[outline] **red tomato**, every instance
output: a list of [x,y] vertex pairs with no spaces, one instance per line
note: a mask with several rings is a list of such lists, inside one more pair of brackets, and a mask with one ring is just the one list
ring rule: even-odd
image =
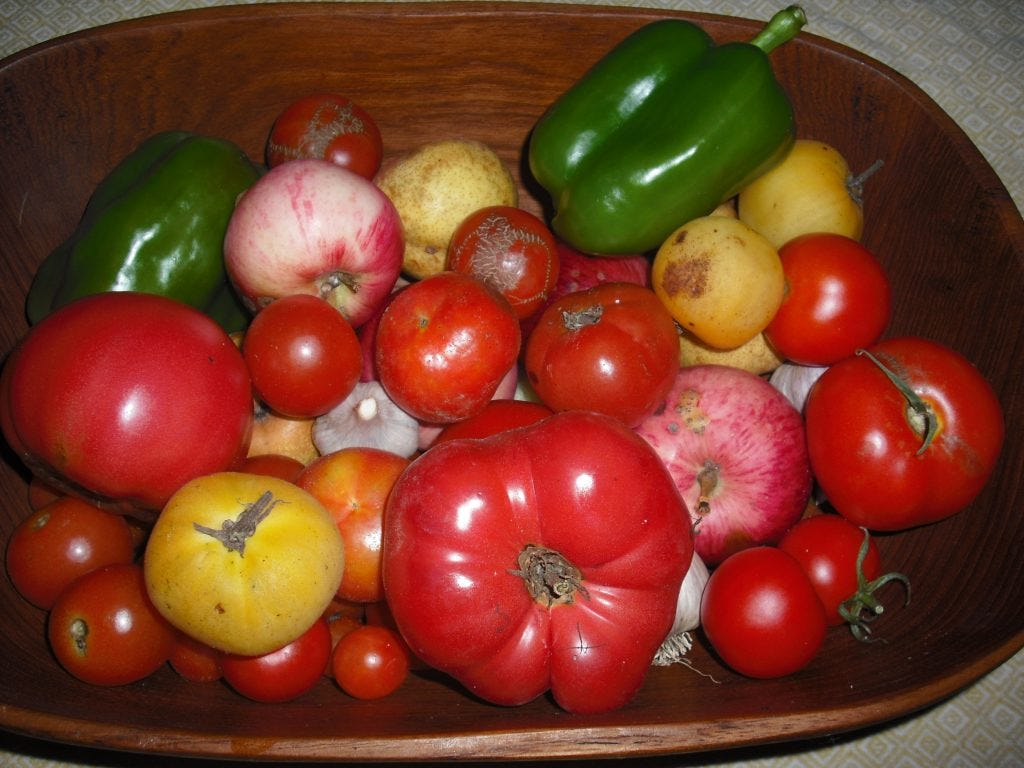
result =
[[363,603],[384,600],[381,572],[382,518],[385,504],[397,478],[409,464],[409,459],[390,452],[373,448],[345,448],[320,457],[307,466],[297,479],[296,484],[317,498],[334,517],[344,542],[344,571],[337,595],[340,599]]
[[651,447],[619,421],[590,411],[558,413],[533,425],[479,440],[449,440],[418,457],[396,482],[385,511],[384,578],[388,607],[415,657],[451,675],[477,695],[496,704],[522,704],[549,690],[560,707],[573,712],[609,711],[627,703],[640,688],[655,653],[672,626],[680,587],[693,553],[689,516],[671,476]]
[[43,609],[50,609],[61,592],[78,577],[101,566],[132,563],[135,556],[135,541],[130,527],[122,516],[106,511],[75,497],[65,496],[53,501],[33,513],[16,528],[9,539],[6,554],[7,571],[16,589],[28,601]]
[[[885,340],[865,354],[854,355],[829,367],[810,390],[805,406],[808,451],[813,473],[833,508],[856,525],[873,530],[899,530],[940,520],[966,507],[982,489],[994,469],[1005,436],[1002,409],[991,386],[973,365],[957,352],[936,342],[914,337]],[[886,370],[906,386],[905,390],[887,375]]]
[[410,667],[410,657],[404,641],[397,633],[385,627],[366,625],[345,634],[340,638],[333,652],[331,662],[332,674],[339,687],[349,695],[364,700],[381,698],[394,692],[407,678]]
[[327,93],[310,95],[299,99],[291,104],[277,117],[270,133],[267,148],[267,162],[271,168],[289,160],[300,158],[325,159],[372,180],[380,166],[383,152],[382,136],[376,122],[366,110],[345,96]]
[[221,679],[222,675],[221,660],[221,652],[189,636],[178,632],[169,659],[171,667],[182,677],[191,682],[211,682]]
[[304,464],[294,457],[281,454],[256,454],[246,458],[239,470],[245,473],[267,475],[294,482],[305,468]]
[[275,412],[293,418],[313,418],[329,411],[348,396],[359,379],[362,366],[362,351],[354,329],[340,312],[325,300],[309,294],[293,294],[277,299],[264,308],[254,317],[243,339],[242,350],[258,398]]
[[553,414],[552,410],[541,404],[527,401],[498,399],[490,401],[481,412],[467,419],[446,426],[433,441],[432,446],[450,439],[483,438],[508,430],[532,424]]
[[431,424],[445,424],[467,418],[479,412],[493,396],[499,384],[516,362],[520,347],[520,333],[518,321],[504,297],[474,277],[448,270],[411,284],[394,295],[380,319],[375,340],[375,364],[380,383],[393,401],[416,419]]
[[107,686],[127,684],[147,677],[167,662],[174,646],[176,633],[152,605],[148,597],[141,567],[136,564],[103,566],[80,577],[62,592],[50,612],[47,629],[49,642],[59,662],[74,676],[88,683]]
[[788,554],[774,547],[761,546],[739,551],[725,559],[712,573],[705,587],[701,603],[701,625],[714,650],[726,664],[741,674],[755,678],[777,678],[794,673],[806,666],[817,653],[823,643],[827,627],[824,609],[810,581],[798,562]]
[[674,320],[652,290],[632,283],[606,283],[588,290],[564,296],[544,310],[526,345],[525,368],[529,381],[544,404],[556,411],[587,409],[613,416],[629,426],[635,426],[663,403],[679,367],[679,338]]
[[52,313],[28,332],[4,367],[9,416],[3,420],[5,438],[35,473],[84,490],[98,497],[151,511],[160,509],[178,488],[195,477],[237,466],[247,454],[253,420],[252,385],[244,361],[234,343],[213,320],[192,307],[160,296],[128,292],[110,292],[83,298]]
[[51,485],[39,477],[33,476],[30,480],[28,490],[28,498],[30,507],[34,510],[39,509],[51,502],[64,495],[62,491]]
[[861,640],[869,640],[870,630],[868,624],[885,610],[882,604],[875,596],[875,592],[890,581],[900,581],[906,589],[909,602],[909,582],[903,574],[895,573],[882,574],[881,559],[877,546],[867,531],[834,514],[822,514],[802,519],[788,531],[778,544],[779,548],[797,560],[809,578],[825,609],[828,625],[850,624],[854,636]]
[[780,248],[779,254],[786,280],[786,291],[782,304],[765,330],[766,337],[780,355],[790,361],[806,365],[828,365],[853,354],[855,350],[875,343],[886,329],[891,316],[891,289],[885,270],[875,256],[856,240],[838,234],[814,233],[795,238]]
[[542,306],[557,280],[559,272],[559,257],[555,238],[543,221],[527,211],[511,206],[487,206],[471,214],[455,229],[448,250],[448,269],[472,275],[496,289],[508,300],[518,318],[528,317]]
[[224,680],[236,691],[246,697],[256,701],[274,703],[289,701],[310,690],[323,675],[331,656],[332,639],[326,618],[320,618],[312,624],[308,630],[291,642],[279,649],[260,656],[242,656],[231,654],[224,654],[221,659]]

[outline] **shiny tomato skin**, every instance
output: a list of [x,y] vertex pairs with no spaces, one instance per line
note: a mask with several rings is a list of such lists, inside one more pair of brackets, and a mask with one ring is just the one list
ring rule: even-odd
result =
[[[778,547],[796,560],[809,578],[825,609],[827,623],[832,626],[843,624],[845,620],[839,612],[839,606],[858,592],[858,554],[865,538],[865,532],[841,516],[833,514],[821,514],[799,521],[780,540]],[[869,582],[880,576],[882,571],[880,554],[876,542],[869,538],[868,549],[861,567],[864,578]]]
[[161,296],[128,292],[114,292],[89,296],[57,310],[31,329],[6,365],[11,366],[6,390],[10,419],[4,421],[4,435],[34,473],[106,501],[149,512],[159,510],[176,489],[194,477],[236,466],[247,454],[253,419],[251,380],[240,352],[225,332],[206,315],[186,305]]
[[706,584],[701,603],[701,627],[716,653],[729,667],[748,677],[763,679],[782,677],[799,671],[813,659],[823,643],[827,627],[824,609],[810,581],[797,561],[786,553],[774,547],[760,546],[736,552],[717,566]]
[[344,95],[329,93],[317,93],[300,98],[284,109],[277,118],[271,130],[266,151],[268,166],[272,168],[289,160],[301,158],[325,159],[350,170],[371,181],[380,167],[383,153],[382,135],[374,118],[362,107]]
[[92,570],[107,565],[132,563],[135,556],[135,542],[129,525],[122,516],[99,508],[76,497],[62,496],[40,508],[18,525],[8,541],[6,553],[7,572],[14,586],[23,597],[41,609],[51,608],[61,592],[77,578]]
[[[452,675],[477,696],[504,706],[526,703],[549,689],[558,705],[570,712],[610,711],[627,703],[640,688],[654,654],[672,626],[680,586],[692,555],[689,515],[662,461],[642,439],[618,421],[598,413],[577,411],[557,414],[528,427],[477,440],[451,440],[430,449],[412,463],[396,484],[385,511],[384,578],[388,608],[413,654],[427,664]],[[543,590],[523,578],[550,557],[551,567],[559,563],[556,553],[569,565],[557,579],[563,596],[549,605]],[[578,585],[571,569],[579,570]]]
[[504,296],[520,319],[529,317],[543,305],[558,279],[559,271],[558,247],[554,236],[542,220],[527,211],[511,206],[487,206],[472,213],[457,227],[451,238],[448,250],[448,269],[472,275],[489,284]]
[[962,354],[937,342],[919,337],[903,337],[880,342],[868,351],[911,387],[935,412],[938,430],[930,445],[922,449],[924,438],[908,418],[907,398],[867,355],[853,355],[829,367],[810,390],[805,406],[808,453],[814,475],[833,508],[856,525],[872,530],[895,531],[941,520],[963,509],[979,494],[992,473],[1002,447],[1005,429],[1002,409],[994,390],[981,373]]
[[348,396],[359,379],[362,366],[362,350],[354,329],[338,310],[320,297],[307,294],[293,294],[275,300],[261,310],[252,321],[244,336],[242,350],[258,398],[276,413],[292,418],[313,418],[329,411]]
[[257,656],[241,656],[233,654],[224,654],[221,659],[223,678],[235,691],[252,700],[267,703],[278,703],[292,700],[311,689],[323,675],[330,658],[332,643],[331,633],[326,618],[319,618],[299,637],[279,649]]
[[190,682],[213,682],[222,678],[221,657],[221,652],[183,633],[178,632],[169,659],[170,666],[182,677]]
[[490,436],[501,432],[535,423],[553,414],[552,410],[542,404],[529,401],[497,399],[489,402],[480,413],[461,421],[446,426],[437,436],[431,445],[435,446],[441,442],[454,439],[476,439]]
[[80,577],[61,593],[50,612],[47,629],[50,645],[62,666],[75,677],[92,684],[107,686],[128,684],[149,676],[168,661],[175,642],[175,632],[151,604],[147,594],[141,567],[136,564],[103,566]]
[[410,284],[394,295],[380,319],[376,334],[374,356],[379,381],[392,400],[416,419],[429,424],[445,424],[467,418],[481,411],[517,360],[521,339],[518,321],[507,301],[496,291],[474,277],[453,271],[445,271]]
[[805,365],[829,365],[854,353],[856,349],[869,346],[879,339],[888,325],[891,315],[891,289],[885,269],[871,251],[857,241],[843,235],[828,233],[814,233],[800,236],[786,243],[779,252],[786,280],[786,292],[781,305],[764,332],[770,343],[781,356],[792,362]]
[[366,700],[382,698],[396,691],[408,676],[410,668],[410,654],[402,638],[394,631],[383,626],[365,625],[343,635],[336,645],[331,658],[332,675],[341,689],[354,698]]
[[652,290],[632,283],[606,283],[587,290],[563,296],[545,309],[527,341],[524,361],[527,378],[543,403],[555,411],[587,409],[613,416],[629,426],[635,426],[663,403],[679,367],[679,336],[672,317]]
[[360,603],[376,602],[384,599],[383,583],[381,574],[383,514],[387,499],[398,477],[410,463],[409,459],[384,450],[362,447],[354,447],[339,450],[320,457],[309,464],[295,481],[298,486],[308,492],[321,502],[336,522],[344,545],[344,570],[337,594],[340,599]]

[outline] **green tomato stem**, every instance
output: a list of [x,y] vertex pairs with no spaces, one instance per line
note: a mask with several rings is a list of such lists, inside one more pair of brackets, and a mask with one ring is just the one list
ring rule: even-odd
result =
[[[884,605],[873,594],[883,586],[893,581],[898,581],[903,584],[906,594],[904,606],[910,603],[911,589],[909,580],[904,574],[896,572],[887,573],[869,582],[863,571],[863,564],[869,551],[870,539],[869,531],[862,527],[864,538],[858,551],[856,565],[858,585],[857,592],[839,606],[839,613],[848,624],[854,637],[861,642],[873,642],[868,624],[884,612]],[[865,610],[869,611],[868,615],[864,615]]]
[[908,409],[908,419],[916,432],[923,436],[923,442],[916,452],[919,457],[925,452],[933,441],[938,431],[938,420],[932,407],[916,393],[912,390],[910,386],[867,350],[858,349],[855,354],[865,356],[875,364],[897,388],[906,400]]

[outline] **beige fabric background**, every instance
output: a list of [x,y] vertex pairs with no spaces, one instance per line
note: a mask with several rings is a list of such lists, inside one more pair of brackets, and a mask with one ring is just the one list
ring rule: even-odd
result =
[[[1006,184],[1019,208],[1024,208],[1024,0],[802,0],[809,20],[806,30],[863,51],[914,80],[964,128]],[[1021,768],[1024,764],[1024,651],[955,697],[905,721],[874,730],[810,744],[680,760],[682,765],[743,765],[755,768],[779,768],[884,766],[888,768]],[[65,33],[127,18],[224,3],[205,0],[0,0],[0,57]],[[0,734],[0,768],[64,768],[68,766],[128,766],[136,763],[124,757],[59,748]],[[767,19],[784,4],[781,0],[643,0],[618,3]],[[146,761],[145,765],[180,766],[180,761]]]

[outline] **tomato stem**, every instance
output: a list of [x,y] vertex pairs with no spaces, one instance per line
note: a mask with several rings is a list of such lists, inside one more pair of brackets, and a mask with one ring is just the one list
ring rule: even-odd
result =
[[876,357],[866,350],[858,349],[855,354],[865,356],[875,364],[897,388],[905,398],[909,412],[908,417],[916,433],[923,436],[922,444],[916,452],[918,456],[922,455],[932,443],[938,431],[938,421],[932,407],[922,398],[905,382]]
[[[838,609],[840,614],[849,625],[852,633],[856,639],[862,642],[873,642],[868,624],[884,612],[884,605],[873,595],[877,590],[892,581],[898,581],[903,584],[906,594],[904,605],[909,605],[911,592],[909,579],[902,573],[894,572],[888,573],[869,582],[863,572],[863,563],[869,551],[870,537],[869,531],[862,527],[864,538],[858,552],[856,563],[858,585],[856,593],[842,603]],[[865,611],[869,612],[866,616]]]
[[533,599],[548,607],[558,604],[568,604],[573,602],[577,591],[586,598],[587,592],[583,585],[581,572],[558,552],[547,548],[531,544],[527,544],[518,556],[518,570],[509,570],[510,574],[521,577]]
[[210,528],[194,522],[193,526],[196,531],[210,536],[218,540],[230,551],[237,551],[240,556],[244,556],[245,545],[248,538],[255,534],[256,529],[260,522],[265,519],[280,500],[274,498],[270,490],[264,492],[256,501],[244,505],[243,510],[236,519],[227,519],[223,521],[219,529]]
[[564,310],[562,313],[563,324],[566,329],[570,331],[577,331],[587,326],[597,324],[600,320],[603,314],[604,309],[602,305],[598,304],[583,309],[572,311]]

